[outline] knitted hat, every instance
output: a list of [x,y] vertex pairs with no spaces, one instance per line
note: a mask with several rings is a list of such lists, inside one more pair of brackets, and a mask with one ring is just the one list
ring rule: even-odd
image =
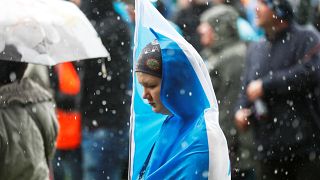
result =
[[282,19],[291,21],[293,17],[293,10],[291,4],[286,0],[263,0],[263,2],[265,2],[269,8],[273,10],[276,16]]
[[135,68],[135,72],[141,72],[149,74],[157,77],[162,78],[162,60],[161,49],[159,44],[157,40],[154,40],[154,41],[148,44],[143,48],[141,53],[138,59],[138,61]]

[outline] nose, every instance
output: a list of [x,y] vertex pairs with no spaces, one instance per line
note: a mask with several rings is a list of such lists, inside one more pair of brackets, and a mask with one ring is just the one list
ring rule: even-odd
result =
[[147,89],[145,87],[143,91],[143,97],[142,95],[143,99],[149,99],[150,97],[150,95]]

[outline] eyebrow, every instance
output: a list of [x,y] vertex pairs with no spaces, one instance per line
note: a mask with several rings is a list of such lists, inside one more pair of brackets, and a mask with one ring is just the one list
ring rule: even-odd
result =
[[140,84],[143,86],[153,86],[153,84],[148,82],[141,82]]
[[144,86],[148,84],[147,82],[139,82],[140,84]]

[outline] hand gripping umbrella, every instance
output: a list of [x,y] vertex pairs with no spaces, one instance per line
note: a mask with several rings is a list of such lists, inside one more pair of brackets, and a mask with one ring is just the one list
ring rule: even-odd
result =
[[109,57],[108,51],[106,50],[96,32],[91,24],[77,6],[70,2],[59,0],[0,0],[0,59],[47,65],[53,65],[67,61],[104,57]]

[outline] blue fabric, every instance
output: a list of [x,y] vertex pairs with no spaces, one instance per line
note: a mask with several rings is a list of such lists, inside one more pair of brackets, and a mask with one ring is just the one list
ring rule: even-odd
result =
[[[135,143],[135,156],[133,164],[133,170],[134,168],[133,176],[135,180],[138,176],[145,160],[160,130],[162,124],[166,117],[162,115],[154,113],[149,105],[142,98],[143,88],[138,82],[136,78],[135,73],[133,73],[134,78],[133,87],[133,99],[134,105],[133,103],[134,119],[134,123],[130,124],[135,126],[134,129],[136,129],[132,138]],[[139,36],[139,40],[136,40],[135,44],[134,61],[137,61],[140,53],[144,46],[156,38],[148,28],[140,28],[136,30],[138,34],[143,34],[143,36]]]
[[260,27],[257,26],[255,20],[256,22],[256,16],[257,16],[256,14],[257,0],[250,0],[246,6],[245,8],[246,18],[248,21],[250,25],[258,36],[258,37],[262,38],[266,35],[265,34],[264,30]]
[[172,116],[167,119],[162,126],[160,133],[160,135],[157,140],[149,162],[149,165],[143,179],[208,179],[208,168],[209,164],[208,145],[205,122],[203,116],[201,116],[196,119],[188,121],[175,116]]
[[260,33],[260,34],[256,32],[253,28],[249,23],[249,22],[242,18],[238,18],[237,20],[237,24],[239,33],[241,40],[248,41],[259,41],[262,37],[263,39],[264,35]]
[[126,4],[125,3],[120,1],[115,1],[117,2],[113,2],[113,6],[115,10],[121,17],[125,22],[130,23],[131,21],[130,16],[126,8]]
[[133,91],[131,125],[131,146],[130,179],[137,179],[142,168],[153,145],[154,147],[144,175],[142,179],[206,179],[210,178],[216,180],[230,179],[230,168],[227,145],[224,135],[218,123],[218,109],[209,74],[201,57],[191,45],[186,41],[182,37],[167,20],[163,18],[150,2],[146,0],[136,0],[136,25],[135,34],[134,65],[135,65],[142,49],[156,38],[160,44],[162,55],[162,78],[160,94],[160,98],[162,102],[173,115],[167,115],[157,114],[153,112],[150,105],[142,98],[143,88],[138,82],[135,73],[133,73]]
[[[163,78],[161,88],[161,98],[164,104],[170,111],[174,113],[174,116],[168,118],[163,126],[162,125],[167,116],[152,112],[150,105],[143,102],[142,98],[142,86],[135,80],[135,87],[136,93],[134,97],[135,125],[135,129],[140,130],[135,132],[136,152],[140,156],[135,156],[135,162],[133,179],[136,179],[151,148],[155,141],[160,142],[155,145],[150,161],[151,166],[149,166],[145,175],[146,178],[163,178],[186,177],[199,177],[206,176],[208,169],[208,147],[204,120],[202,116],[204,109],[210,106],[198,78],[186,56],[179,46],[172,40],[164,36],[149,29],[139,29],[140,34],[144,34],[143,39],[139,43],[144,44],[137,49],[141,50],[149,42],[157,38],[160,44],[163,58]],[[193,159],[204,159],[198,163],[194,163]],[[168,149],[164,150],[164,145],[160,143],[165,143]],[[140,55],[137,52],[135,60]],[[179,154],[178,158],[172,157]],[[162,163],[169,161],[166,165]],[[181,135],[179,129],[183,132]],[[160,127],[161,132],[159,137]],[[195,138],[198,142],[196,144]]]
[[187,57],[177,44],[172,40],[158,33],[152,31],[156,36],[160,44],[163,58],[163,73],[161,89],[161,99],[163,104],[174,114],[167,118],[161,129],[151,156],[148,168],[145,175],[145,179],[166,179],[187,178],[196,179],[207,178],[209,161],[208,152],[208,143],[205,122],[203,116],[204,109],[209,107],[208,100],[196,75]]
[[174,115],[187,120],[196,118],[203,113],[204,109],[209,108],[210,106],[201,84],[193,68],[188,59],[184,53],[178,45],[172,40],[152,30],[152,31],[156,36],[159,42],[161,49],[163,59],[162,66],[163,67],[162,72],[163,74],[161,88],[161,99],[163,103]]

